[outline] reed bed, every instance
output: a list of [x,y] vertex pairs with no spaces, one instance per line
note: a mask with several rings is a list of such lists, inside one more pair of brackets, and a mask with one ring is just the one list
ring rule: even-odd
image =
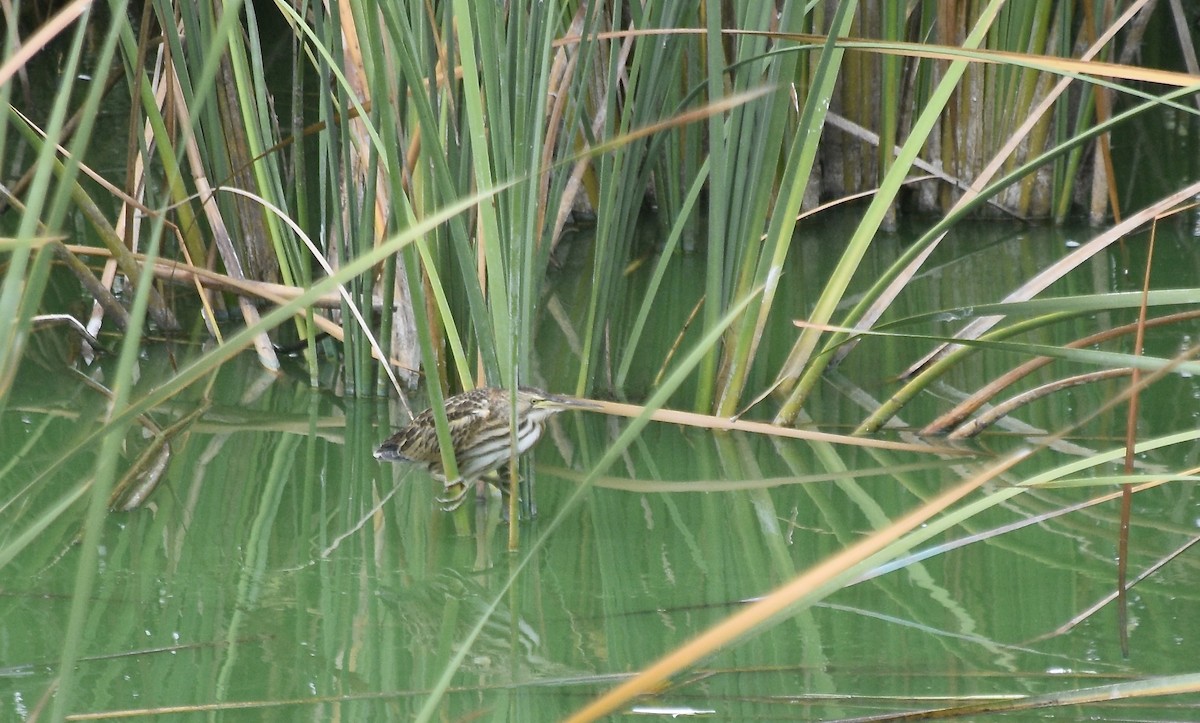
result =
[[[115,354],[103,412],[62,457],[32,481],[2,478],[0,568],[25,555],[45,531],[78,522],[79,563],[50,718],[67,714],[105,516],[162,447],[202,422],[207,406],[156,427],[145,416],[208,384],[225,362],[250,350],[267,371],[280,369],[279,346],[300,342],[307,380],[347,398],[406,397],[420,382],[435,409],[447,393],[484,384],[512,387],[553,377],[576,396],[627,399],[637,369],[659,370],[641,405],[608,404],[608,413],[633,417],[592,458],[578,489],[520,553],[503,596],[574,508],[629,450],[653,418],[713,430],[737,427],[792,437],[834,369],[888,334],[927,341],[927,356],[909,360],[895,392],[862,408],[852,434],[807,437],[834,473],[846,448],[950,455],[940,442],[878,438],[911,404],[981,354],[1015,351],[1026,363],[996,378],[972,380],[960,405],[916,424],[927,434],[969,434],[966,419],[1006,392],[1020,405],[1029,371],[1061,359],[1093,370],[1097,378],[1066,370],[1037,394],[1120,375],[1129,386],[1091,415],[1131,400],[1166,374],[1195,373],[1194,347],[1169,356],[1090,347],[1194,321],[1196,289],[1157,289],[1148,272],[1140,294],[1038,297],[1114,244],[1127,243],[1187,208],[1200,186],[1182,181],[1131,204],[1108,139],[1114,131],[1159,112],[1193,116],[1200,69],[1141,68],[1131,57],[1153,4],[1125,2],[1111,18],[1069,3],[983,3],[949,18],[944,4],[796,3],[416,3],[92,3],[75,0],[41,16],[8,17],[0,74],[0,148],[7,184],[0,291],[0,413],[24,364],[58,266],[90,296],[82,324]],[[961,483],[871,531],[577,711],[576,720],[592,720],[620,709],[711,654],[817,603],[848,581],[905,557],[915,546],[1032,487],[1079,483],[1068,475],[1127,455],[1125,477],[1091,482],[1099,487],[1140,482],[1131,461],[1136,450],[1195,443],[1192,431],[1140,441],[1132,415],[1125,443],[1027,478],[1012,476],[1022,460],[1055,452],[1072,426],[963,473]],[[950,231],[971,218],[1062,221],[1083,212],[1098,226],[1093,236],[998,295],[901,316],[896,304]],[[687,253],[701,256],[690,309],[666,355],[646,337],[668,303],[659,292],[672,264]],[[213,343],[150,391],[136,387],[146,337],[161,334]],[[855,228],[796,269],[796,231],[820,225],[827,206],[859,202]],[[494,598],[432,684],[415,716],[428,721],[503,597]],[[1087,328],[1069,345],[1039,345],[1036,330],[1125,311],[1142,315],[1113,329]],[[863,259],[902,221],[925,229],[885,268],[864,268]],[[38,484],[87,452],[96,462],[66,490],[29,506]],[[1167,676],[1101,691],[1117,698],[1197,690],[1192,676]],[[552,363],[535,355],[535,334],[548,316],[565,320],[568,353]],[[558,268],[582,257],[591,283],[575,296],[547,293]],[[120,469],[121,449],[134,427],[162,440],[132,469]],[[764,353],[767,329],[800,320],[786,353]],[[1102,694],[1080,690],[988,710],[1073,704]],[[586,249],[571,248],[566,235],[579,222],[594,228]],[[632,302],[632,269],[645,262],[652,270]],[[949,332],[929,329],[945,317],[966,322]],[[653,244],[636,242],[646,223],[659,230]],[[31,101],[31,87],[57,88]],[[1000,478],[1002,491],[978,492]]]

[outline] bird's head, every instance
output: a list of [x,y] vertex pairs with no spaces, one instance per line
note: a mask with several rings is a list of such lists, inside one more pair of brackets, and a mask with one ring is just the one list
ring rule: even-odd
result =
[[595,405],[587,401],[549,393],[533,387],[523,386],[518,388],[516,399],[518,417],[529,417],[536,421],[542,420],[558,412],[570,409],[578,409],[595,408]]

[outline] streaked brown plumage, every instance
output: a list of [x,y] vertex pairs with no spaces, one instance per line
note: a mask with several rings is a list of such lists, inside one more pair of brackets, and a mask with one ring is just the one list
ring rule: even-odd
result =
[[592,406],[585,402],[547,393],[535,388],[522,386],[516,391],[517,449],[513,454],[511,428],[513,395],[510,389],[493,387],[477,389],[445,399],[445,409],[459,477],[453,480],[447,479],[438,442],[434,415],[431,409],[418,414],[408,425],[382,443],[373,454],[378,460],[405,461],[421,465],[446,486],[448,497],[439,498],[447,510],[455,509],[464,501],[467,489],[466,483],[478,480],[533,446],[541,436],[545,421],[549,416],[569,408]]

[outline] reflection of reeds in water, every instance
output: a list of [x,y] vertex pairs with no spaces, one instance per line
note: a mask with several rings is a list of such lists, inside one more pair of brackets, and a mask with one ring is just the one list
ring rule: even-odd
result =
[[[577,347],[557,360],[584,388],[611,371],[621,392],[634,361],[679,370],[694,351],[705,356],[691,374],[697,406],[730,417],[775,376],[786,399],[777,417],[790,424],[814,403],[830,362],[865,349],[814,325],[803,329],[782,365],[771,325],[803,309],[811,322],[872,326],[900,306],[944,234],[978,199],[973,192],[1013,169],[989,198],[1022,215],[1066,215],[1080,179],[1094,179],[1092,215],[1102,222],[1110,196],[1100,191],[1117,176],[1106,143],[1097,145],[1094,175],[1074,172],[1097,123],[1110,118],[1107,87],[1077,113],[1065,94],[1081,78],[1153,79],[1189,90],[1196,80],[1092,61],[1116,32],[1142,18],[1134,11],[1084,26],[1056,20],[1057,4],[986,4],[949,18],[892,12],[861,25],[869,39],[849,56],[831,42],[818,53],[791,52],[807,41],[774,32],[820,27],[832,37],[852,28],[852,4],[840,4],[830,23],[806,14],[814,4],[790,3],[779,14],[737,12],[741,33],[693,35],[678,29],[702,24],[684,4],[648,4],[634,33],[605,33],[621,14],[540,14],[542,7],[480,2],[473,13],[424,15],[415,2],[409,12],[346,14],[344,32],[311,37],[322,52],[283,52],[299,84],[274,93],[257,43],[242,42],[261,25],[207,22],[203,4],[145,5],[153,39],[115,12],[111,34],[62,33],[89,5],[76,2],[52,28],[6,45],[5,82],[30,70],[45,97],[22,105],[55,109],[26,123],[16,112],[0,156],[35,159],[6,200],[20,216],[5,246],[0,285],[0,404],[25,351],[31,315],[56,300],[41,298],[50,271],[44,236],[87,222],[133,290],[132,339],[108,375],[115,415],[82,416],[86,442],[63,453],[93,467],[49,505],[25,505],[25,487],[0,499],[6,536],[0,559],[11,560],[92,490],[103,503],[124,468],[152,483],[170,463],[171,430],[184,431],[191,409],[148,431],[152,440],[126,465],[127,425],[198,382],[257,339],[263,366],[277,366],[265,333],[295,317],[319,327],[312,305],[344,283],[343,310],[379,308],[381,316],[345,332],[343,387],[351,394],[373,395],[380,370],[365,342],[380,329],[387,355],[430,376],[513,378],[533,365],[534,323],[551,253],[574,201],[596,200],[596,239],[582,246],[593,287],[565,297],[581,321]],[[136,346],[144,309],[161,329],[173,326],[161,291],[146,282],[131,246],[225,269],[248,326],[151,389],[137,386]],[[1027,298],[1096,259],[1109,245],[1198,193],[1195,183],[1160,174],[1160,199],[1050,264],[1024,255],[1004,287],[954,282],[976,295],[966,303]],[[879,497],[853,488],[840,452],[815,438],[779,444],[781,454],[755,459],[698,445],[682,453],[700,480],[830,475],[865,512]],[[940,177],[918,190],[940,220],[884,270],[869,253],[896,218],[900,185],[920,147]],[[114,90],[136,94],[150,90],[171,123],[145,123],[146,143],[107,143],[100,97]],[[845,233],[797,219],[806,190],[818,185],[822,169],[848,191],[873,189]],[[56,147],[90,148],[117,151],[131,199],[111,185],[75,183],[81,154],[55,156]],[[939,362],[872,414],[861,431],[874,433],[947,372]],[[676,293],[679,315],[662,281],[692,237],[710,243],[692,283]],[[637,212],[653,183],[666,233],[640,248],[634,243]],[[294,303],[265,288],[254,292],[274,305],[259,324],[243,276],[272,278],[276,265]],[[757,490],[739,533],[779,517],[770,504],[799,490]],[[75,636],[62,649],[60,692],[48,717],[61,718],[71,710]],[[629,258],[641,256],[652,274],[632,328],[622,328],[627,286],[642,290]],[[945,56],[939,46],[906,47],[891,40],[925,41],[935,25],[945,38],[978,38],[982,49]],[[686,528],[693,496],[645,496],[638,512],[652,518],[659,502]],[[626,437],[628,470],[651,470],[664,453]],[[309,18],[326,27],[328,8],[317,2],[305,19],[281,3],[290,21],[278,40],[295,40]],[[81,629],[94,581],[81,574],[66,629]],[[136,37],[172,51],[132,63],[118,37]],[[302,106],[314,76],[337,79],[331,101]],[[737,509],[710,502],[696,533],[717,530]],[[460,603],[481,598],[461,581],[423,594]],[[193,324],[197,334],[216,333],[216,299],[196,289],[209,329]],[[1173,133],[1161,133],[1144,157],[1169,162]],[[805,227],[820,226],[821,247],[807,255],[796,241]],[[872,467],[903,474],[890,449],[874,448]],[[29,57],[47,60],[56,83],[38,82]],[[80,570],[94,569],[99,544],[80,545]],[[791,471],[775,463],[798,449],[816,451]],[[313,261],[338,260],[325,279],[312,279]],[[1058,63],[1042,54],[1079,48],[1082,58]],[[1170,94],[1157,90],[1135,113],[1156,110]],[[89,514],[87,538],[99,541],[102,519]],[[839,499],[822,510],[826,525],[847,504]],[[631,516],[627,506],[612,506],[613,528]],[[714,554],[697,534],[696,559]],[[889,279],[868,289],[853,285],[867,277]],[[316,355],[306,358],[311,379],[319,378]],[[143,128],[141,110],[120,124]],[[298,106],[276,113],[264,99]],[[457,109],[451,135],[442,109]],[[583,450],[588,463],[600,457],[595,444]],[[846,545],[862,530],[847,522]],[[117,205],[140,212],[103,214]],[[317,239],[310,255],[298,240]],[[804,256],[803,272],[786,262]],[[1063,181],[1046,193],[1050,175]]]

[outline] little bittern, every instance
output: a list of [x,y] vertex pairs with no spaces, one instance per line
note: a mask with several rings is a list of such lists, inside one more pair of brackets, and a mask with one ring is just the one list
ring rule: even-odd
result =
[[[439,446],[433,410],[427,410],[419,414],[405,427],[382,443],[374,453],[376,459],[410,462],[425,466],[433,477],[444,484],[449,496],[439,499],[447,511],[455,509],[462,504],[467,492],[466,483],[478,480],[531,448],[542,435],[545,420],[550,416],[571,407],[588,407],[587,403],[547,393],[533,387],[518,387],[514,398],[510,389],[492,387],[477,389],[445,399],[445,410],[459,478],[447,480]],[[513,402],[516,406],[516,448],[514,452],[511,428]],[[503,486],[488,480],[504,491]]]

